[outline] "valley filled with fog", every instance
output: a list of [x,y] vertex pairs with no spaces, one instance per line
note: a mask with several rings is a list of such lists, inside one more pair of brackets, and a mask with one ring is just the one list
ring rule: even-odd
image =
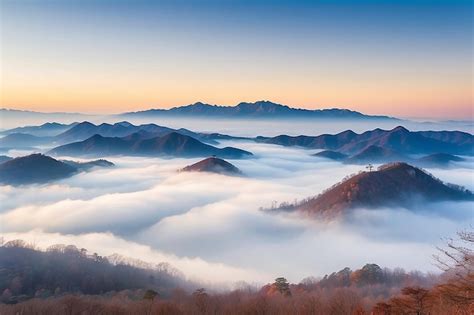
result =
[[[408,270],[437,271],[432,258],[437,246],[443,244],[458,231],[474,225],[474,201],[421,202],[409,209],[388,207],[373,209],[356,209],[346,217],[328,221],[310,219],[297,213],[272,213],[260,210],[285,201],[290,202],[317,195],[348,175],[365,170],[365,165],[352,165],[315,157],[310,154],[322,151],[252,142],[247,140],[219,141],[218,147],[230,146],[252,152],[254,156],[247,159],[227,160],[244,172],[240,177],[208,173],[178,172],[184,167],[200,160],[200,158],[171,158],[114,156],[106,157],[115,167],[85,172],[49,184],[16,186],[0,185],[0,231],[5,240],[22,239],[43,248],[53,244],[72,244],[106,256],[114,253],[152,263],[168,262],[185,274],[188,278],[216,284],[232,284],[239,281],[266,283],[278,276],[284,276],[295,283],[308,276],[319,277],[345,267],[356,268],[367,263],[375,263],[388,268],[402,267]],[[200,130],[246,136],[292,134],[316,135],[349,129],[360,131],[370,129],[367,125],[328,124],[308,123],[300,125],[292,121],[282,123],[249,121],[237,130],[238,123],[200,121]],[[474,189],[473,157],[465,157],[465,161],[453,163],[449,168],[426,169],[443,181]],[[19,156],[39,150],[17,150],[13,148],[6,153],[11,156]],[[160,121],[161,125],[193,129],[193,124],[177,126],[175,121]],[[416,130],[428,130],[421,123]],[[65,159],[82,159],[59,156]]]

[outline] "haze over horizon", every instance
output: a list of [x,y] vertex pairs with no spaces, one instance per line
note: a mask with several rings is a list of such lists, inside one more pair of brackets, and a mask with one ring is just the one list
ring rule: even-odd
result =
[[4,1],[0,4],[1,24],[1,64],[0,105],[7,108],[48,112],[116,113],[154,108],[168,108],[200,101],[211,104],[235,105],[240,102],[267,99],[294,107],[313,109],[330,108],[346,108],[367,114],[440,119],[473,119],[472,72],[472,1],[419,1],[415,3],[387,1],[331,1],[252,1],[202,1],[198,3],[174,1],[129,1]]

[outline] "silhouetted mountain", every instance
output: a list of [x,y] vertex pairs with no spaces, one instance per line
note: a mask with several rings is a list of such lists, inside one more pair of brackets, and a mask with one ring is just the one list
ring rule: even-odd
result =
[[353,164],[381,163],[386,163],[398,161],[407,161],[408,158],[390,149],[379,147],[380,146],[371,145],[360,152],[346,159],[344,163]]
[[442,153],[436,153],[438,154],[434,154],[423,157],[417,160],[416,159],[416,164],[425,167],[447,167],[452,162],[461,162],[466,160],[462,158],[454,155],[453,155]]
[[222,148],[218,148],[203,143],[192,137],[175,132],[171,132],[161,137],[148,138],[148,137],[143,138],[140,134],[133,134],[123,138],[113,137],[104,137],[99,135],[95,135],[84,141],[72,143],[57,147],[47,153],[55,155],[80,156],[88,155],[93,156],[122,155],[155,156],[170,156],[193,157],[215,155],[224,158],[241,158],[251,156],[250,152],[230,147]]
[[181,171],[190,172],[209,172],[222,174],[235,175],[239,175],[243,173],[236,167],[230,163],[222,159],[214,157],[209,157],[194,164],[184,167]]
[[0,164],[0,183],[14,185],[40,183],[44,183],[69,177],[80,171],[85,171],[95,167],[108,167],[113,166],[113,163],[105,160],[101,160],[86,162],[60,161],[48,156],[41,154],[31,154],[31,155],[15,158]]
[[345,154],[352,155],[357,154],[370,147],[375,146],[394,151],[400,154],[427,154],[440,153],[474,155],[474,136],[469,134],[455,131],[449,132],[445,131],[441,132],[432,131],[428,132],[411,132],[403,127],[397,127],[391,130],[386,130],[376,129],[359,134],[354,133],[350,130],[333,135],[307,136],[292,136],[282,135],[270,138],[264,137],[258,137],[254,139],[258,142],[268,143],[289,146],[300,146],[305,148],[334,150]]
[[453,185],[444,183],[418,168],[412,166],[405,163],[393,163],[382,166],[376,171],[363,172],[347,179],[340,183],[335,185],[318,196],[294,205],[285,204],[279,210],[294,210],[326,218],[331,218],[342,214],[347,210],[358,207],[370,208],[388,206],[408,206],[415,200],[435,201],[448,200],[474,200],[474,195],[463,188]]
[[77,125],[54,138],[55,142],[62,143],[68,143],[86,140],[94,135],[99,135],[105,137],[117,137],[121,138],[134,134],[139,133],[141,138],[153,138],[160,137],[172,132],[177,132],[184,135],[190,136],[202,141],[210,143],[216,143],[212,138],[206,134],[196,133],[183,128],[178,129],[178,130],[153,124],[134,125],[126,121],[113,124],[104,123],[99,125],[96,125],[86,121],[78,124]]
[[12,133],[0,138],[0,147],[17,148],[21,148],[32,147],[46,144],[51,141],[52,137],[38,137],[33,135],[22,133]]
[[127,122],[122,122],[111,124],[103,123],[99,125],[96,125],[86,121],[78,124],[72,128],[57,136],[56,140],[62,143],[66,143],[85,140],[96,134],[105,137],[123,137],[140,131],[144,131],[150,133],[154,133],[155,137],[173,131],[173,129],[152,124],[149,124],[140,126],[136,126]]
[[55,136],[73,127],[78,123],[67,124],[63,124],[54,122],[50,123],[49,122],[38,126],[31,126],[19,127],[3,131],[0,134],[5,135],[16,133],[24,133],[34,135],[38,137],[50,137]]
[[147,117],[164,115],[181,116],[195,116],[218,117],[235,118],[239,117],[252,118],[307,118],[340,119],[395,119],[387,116],[375,116],[365,115],[358,112],[345,109],[332,109],[312,110],[296,108],[292,108],[288,106],[274,103],[269,101],[259,101],[252,103],[242,102],[234,106],[223,106],[206,104],[199,102],[189,105],[171,108],[167,110],[163,109],[153,109],[142,111],[125,113],[121,116],[132,116]]
[[42,183],[64,178],[71,176],[77,171],[77,169],[67,164],[44,155],[40,154],[34,154],[16,158],[0,164],[0,182],[4,184],[19,184]]
[[313,156],[330,159],[333,160],[340,161],[346,159],[348,156],[342,153],[336,151],[328,150],[324,150],[326,151],[322,151],[315,154],[313,154]]
[[451,143],[459,145],[473,145],[473,136],[469,133],[458,131],[420,131],[416,132],[424,137],[433,139],[438,140],[444,142]]
[[297,136],[280,135],[272,138],[260,137],[255,138],[256,142],[261,142],[286,146],[298,146],[307,148],[322,149],[334,150],[339,148],[345,144],[351,142],[358,136],[354,131],[348,130],[335,135],[324,134],[319,136],[307,136],[303,135]]

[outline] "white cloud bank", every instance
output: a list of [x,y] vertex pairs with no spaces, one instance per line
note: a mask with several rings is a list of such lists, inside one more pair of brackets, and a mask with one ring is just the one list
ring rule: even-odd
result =
[[[327,223],[306,220],[293,215],[272,215],[257,210],[261,206],[269,206],[274,201],[290,201],[314,195],[352,173],[359,171],[364,166],[350,166],[309,156],[312,151],[246,142],[231,143],[256,154],[256,159],[231,161],[246,174],[242,178],[200,173],[179,173],[175,171],[198,159],[123,158],[109,158],[118,166],[80,174],[54,184],[22,187],[0,186],[0,230],[5,239],[20,238],[34,242],[43,248],[56,243],[70,243],[106,255],[117,253],[155,263],[167,261],[190,277],[218,282],[243,280],[266,282],[277,276],[284,275],[294,282],[310,275],[320,276],[347,266],[356,268],[370,261],[388,267],[403,267],[407,269],[435,270],[431,257],[436,251],[435,246],[442,243],[442,238],[452,236],[458,230],[473,224],[474,203],[441,203],[422,205],[415,210],[399,209],[358,210],[343,221]],[[465,165],[461,168],[431,171],[443,179],[474,189],[472,169]]]

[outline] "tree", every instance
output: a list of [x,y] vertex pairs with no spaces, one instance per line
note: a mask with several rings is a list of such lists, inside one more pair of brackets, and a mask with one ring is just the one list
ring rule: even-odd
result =
[[281,294],[288,297],[291,296],[291,290],[290,292],[289,282],[283,277],[279,277],[275,279],[274,285]]
[[150,300],[154,300],[158,295],[159,294],[155,291],[150,289],[146,291],[143,297],[143,299]]
[[208,306],[209,295],[206,293],[204,288],[200,288],[193,292],[192,296],[193,296],[194,303],[199,313],[203,314],[206,313]]

